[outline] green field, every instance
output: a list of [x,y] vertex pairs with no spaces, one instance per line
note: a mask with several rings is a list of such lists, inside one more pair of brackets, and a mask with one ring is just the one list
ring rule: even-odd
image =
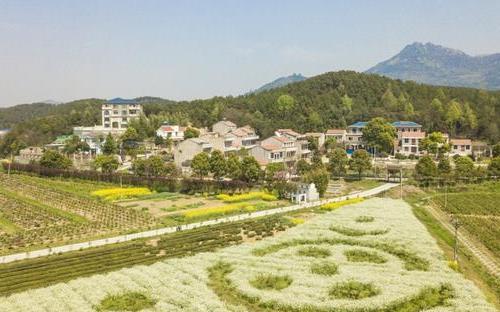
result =
[[150,264],[166,258],[179,257],[190,255],[201,252],[212,251],[218,248],[235,244],[250,240],[259,240],[284,230],[293,225],[288,219],[278,216],[264,218],[200,228],[189,231],[176,233],[150,239],[137,240],[132,242],[101,247],[64,254],[0,265],[0,296],[35,288],[44,287],[56,283],[68,281],[76,278],[115,270],[140,264]]
[[473,185],[459,186],[450,188],[447,197],[447,203],[445,208],[445,195],[442,189],[440,193],[433,195],[432,199],[435,204],[445,212],[450,214],[454,214],[458,217],[461,227],[483,244],[486,248],[490,250],[497,259],[500,259],[500,228],[498,225],[500,222],[500,182],[488,182],[477,185]]

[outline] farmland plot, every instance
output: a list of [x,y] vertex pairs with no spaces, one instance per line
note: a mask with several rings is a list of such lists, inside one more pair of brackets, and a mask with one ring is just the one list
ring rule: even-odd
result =
[[441,251],[424,227],[413,215],[409,206],[403,202],[389,199],[372,199],[318,216],[275,237],[269,237],[255,243],[246,243],[210,253],[204,253],[185,258],[164,260],[148,266],[138,266],[106,274],[82,278],[48,287],[15,294],[0,300],[0,311],[95,311],[114,304],[113,298],[140,298],[149,305],[145,311],[208,311],[232,312],[275,311],[339,312],[396,311],[467,311],[490,312],[496,311],[472,283],[448,267]]

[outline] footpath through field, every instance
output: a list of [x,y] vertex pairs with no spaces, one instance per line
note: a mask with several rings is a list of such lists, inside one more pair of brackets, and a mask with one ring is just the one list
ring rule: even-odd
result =
[[[476,247],[481,243],[472,241],[470,237],[469,237],[460,230],[458,230],[458,241],[470,251],[483,265],[489,272],[498,278],[500,278],[500,268],[495,258],[486,251],[485,247],[481,248]],[[453,234],[455,230],[446,215],[440,210],[435,208],[430,205],[426,205],[427,210],[431,213],[433,217],[441,223],[443,227]]]
[[347,195],[318,201],[254,212],[246,214],[225,217],[194,223],[157,229],[138,233],[122,235],[108,238],[43,249],[27,252],[8,255],[0,257],[0,263],[8,263],[16,261],[64,253],[95,247],[130,241],[137,239],[153,237],[185,230],[189,230],[200,227],[255,218],[288,212],[308,208],[314,207],[329,203],[342,201],[353,198],[361,198],[373,196],[386,191],[398,185],[397,183],[387,183],[369,190],[352,193]]

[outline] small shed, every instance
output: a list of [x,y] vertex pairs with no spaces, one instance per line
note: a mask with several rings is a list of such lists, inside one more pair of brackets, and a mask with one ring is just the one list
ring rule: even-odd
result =
[[295,192],[291,193],[290,198],[294,203],[299,203],[310,202],[319,200],[319,194],[314,183],[306,184],[308,183],[302,183],[297,185],[297,188]]

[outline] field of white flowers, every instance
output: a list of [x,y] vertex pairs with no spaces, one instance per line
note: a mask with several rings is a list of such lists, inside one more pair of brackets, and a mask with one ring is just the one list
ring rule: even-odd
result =
[[[495,308],[487,302],[480,291],[460,274],[450,269],[444,256],[426,229],[413,215],[409,206],[401,201],[376,198],[320,215],[275,237],[271,237],[255,243],[248,243],[223,249],[217,252],[200,254],[191,257],[167,260],[148,266],[139,266],[106,274],[77,279],[69,282],[16,294],[6,298],[0,298],[0,311],[93,311],[107,295],[117,295],[134,291],[146,294],[156,301],[155,307],[142,311],[204,311],[253,312],[252,306],[264,311],[393,311],[400,307],[407,308],[403,311],[418,311],[425,290],[438,289],[446,284],[447,296],[425,311],[435,312],[460,311],[495,312]],[[353,281],[371,285],[379,291],[375,294],[361,299],[339,298],[331,295],[332,286],[348,282]],[[263,287],[255,287],[254,280],[260,276],[287,276],[292,281],[280,290]],[[378,255],[379,263],[349,261],[346,254],[353,251]],[[323,275],[311,270],[312,265],[335,264],[338,271],[330,275]],[[214,266],[222,264],[230,270],[224,271],[223,278],[215,281],[212,272]],[[304,254],[301,250],[310,247],[323,250],[318,256]]]

